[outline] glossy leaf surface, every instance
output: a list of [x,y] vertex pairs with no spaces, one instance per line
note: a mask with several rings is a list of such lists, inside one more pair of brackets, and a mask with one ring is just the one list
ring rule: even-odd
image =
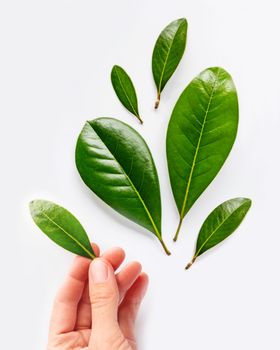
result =
[[224,240],[229,236],[236,230],[243,220],[251,206],[251,200],[246,198],[237,198],[226,201],[213,210],[204,222],[200,230],[196,246],[196,251],[194,257],[191,262],[187,267],[188,268],[192,265],[196,258],[211,248],[215,246]]
[[33,219],[37,226],[53,241],[65,249],[75,254],[93,259],[95,256],[88,237],[84,229],[78,220],[66,209],[52,202],[44,200],[35,200],[30,203],[30,212]]
[[111,75],[111,81],[114,89],[120,101],[126,109],[136,116],[141,123],[143,122],[139,114],[137,97],[135,89],[131,79],[122,67],[116,65],[112,68]]
[[167,156],[170,180],[174,197],[176,202],[180,217],[179,227],[174,238],[176,240],[184,217],[198,198],[216,176],[224,163],[235,141],[238,125],[238,102],[236,90],[231,76],[222,68],[217,67],[207,69],[194,79],[182,93],[174,108],[169,124],[167,134]]
[[99,118],[86,123],[78,139],[76,149],[76,166],[84,182],[93,192],[114,209],[126,217],[144,227],[156,235],[162,244],[161,231],[161,207],[160,190],[157,172],[152,156],[147,145],[143,139],[136,131],[126,124],[115,119],[107,118]]
[[157,40],[153,51],[152,62],[152,68],[154,79],[157,89],[157,100],[155,106],[156,109],[159,104],[160,99],[160,95],[166,84],[176,69],[184,53],[186,45],[187,33],[187,28],[188,26],[186,18],[182,18],[172,22],[162,31]]

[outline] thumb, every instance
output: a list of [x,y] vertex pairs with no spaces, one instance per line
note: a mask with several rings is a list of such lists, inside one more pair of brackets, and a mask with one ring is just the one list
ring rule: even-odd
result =
[[90,343],[93,348],[97,347],[100,343],[104,345],[108,343],[117,342],[118,338],[121,334],[118,324],[118,310],[119,294],[118,287],[113,268],[104,258],[96,258],[91,264],[89,271],[89,293],[91,305],[92,317],[92,330]]

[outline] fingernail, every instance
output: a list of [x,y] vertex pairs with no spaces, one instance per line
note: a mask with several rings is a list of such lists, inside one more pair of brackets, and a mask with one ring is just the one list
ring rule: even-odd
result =
[[93,282],[94,283],[105,283],[108,277],[108,267],[106,263],[101,259],[98,258],[94,260],[91,267],[91,271]]

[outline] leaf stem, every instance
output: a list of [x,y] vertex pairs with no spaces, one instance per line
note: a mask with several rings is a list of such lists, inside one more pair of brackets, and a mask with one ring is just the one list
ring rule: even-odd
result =
[[138,115],[137,117],[141,124],[143,124],[143,122],[142,118]]
[[164,242],[160,237],[159,240],[165,252],[168,256],[171,255],[171,254]]
[[186,265],[185,269],[187,270],[193,265],[196,260],[197,257],[195,255],[190,262]]
[[180,230],[182,225],[183,220],[181,217],[174,237],[173,240],[175,243],[177,241]]
[[159,91],[157,94],[157,100],[156,100],[154,108],[157,109],[158,109],[160,101],[160,98],[161,96]]

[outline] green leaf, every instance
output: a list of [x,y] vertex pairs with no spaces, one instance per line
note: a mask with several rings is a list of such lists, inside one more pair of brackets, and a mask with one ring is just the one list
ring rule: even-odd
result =
[[156,235],[168,255],[169,253],[163,242],[161,234],[161,207],[160,190],[157,172],[152,156],[147,145],[141,136],[136,131],[126,124],[115,119],[107,118],[98,118],[86,123],[79,136],[76,147],[76,166],[84,182],[94,193],[115,210],[126,217],[144,227]]
[[251,206],[251,200],[246,198],[236,198],[227,201],[221,204],[213,210],[204,222],[200,230],[197,241],[196,247],[196,251],[194,256],[190,263],[186,267],[186,269],[190,268],[195,261],[197,257],[218,244],[224,240],[229,236],[236,230],[243,220]]
[[173,241],[177,239],[184,217],[198,198],[216,176],[224,163],[235,141],[238,125],[238,102],[236,90],[231,76],[222,68],[216,67],[205,70],[191,82],[183,92],[179,98],[172,113],[167,132],[167,156],[170,179],[173,193],[177,206],[180,217],[178,228]]
[[184,53],[186,45],[187,34],[187,30],[188,24],[186,19],[182,18],[174,21],[169,24],[160,34],[157,40],[153,51],[152,62],[152,68],[154,79],[157,89],[157,100],[155,104],[155,108],[158,108],[159,103],[161,94],[166,84],[173,74],[177,67]]
[[32,218],[38,227],[53,241],[65,249],[75,254],[93,259],[95,255],[91,246],[90,241],[84,229],[78,220],[66,209],[52,202],[44,200],[34,200],[29,205]]
[[141,124],[144,124],[139,114],[138,108],[138,104],[136,92],[133,84],[130,78],[123,68],[119,66],[115,65],[112,69],[111,74],[111,81],[114,89],[120,101],[126,109],[130,111],[134,115],[137,117]]

